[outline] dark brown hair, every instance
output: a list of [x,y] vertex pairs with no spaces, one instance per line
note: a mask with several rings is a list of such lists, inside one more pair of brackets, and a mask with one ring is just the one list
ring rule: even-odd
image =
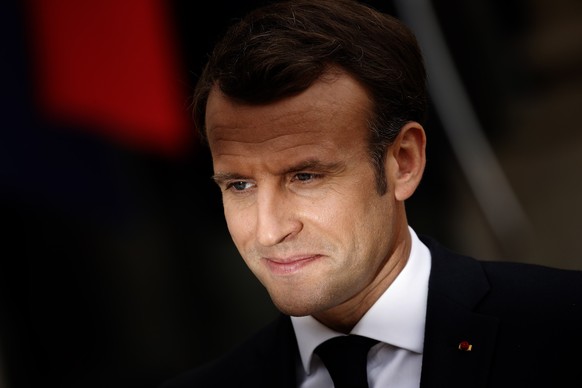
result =
[[369,147],[372,163],[375,169],[378,193],[384,194],[387,189],[384,167],[385,150],[393,141],[404,124],[410,121],[424,122],[427,102],[426,91],[426,75],[421,53],[413,33],[397,19],[353,0],[287,0],[258,8],[230,27],[215,47],[197,83],[193,98],[193,114],[196,128],[205,135],[205,113],[209,91],[216,85],[227,97],[249,104],[264,104],[295,95],[303,91],[333,66],[339,67],[360,81],[370,93],[374,106],[368,125],[370,129]]

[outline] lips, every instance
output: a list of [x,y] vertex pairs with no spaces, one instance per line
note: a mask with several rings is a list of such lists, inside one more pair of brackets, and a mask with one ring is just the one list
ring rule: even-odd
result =
[[317,255],[306,255],[296,256],[285,258],[264,258],[267,266],[274,275],[287,276],[295,274],[299,272],[307,266],[311,264],[315,261],[321,258],[323,256],[315,254]]

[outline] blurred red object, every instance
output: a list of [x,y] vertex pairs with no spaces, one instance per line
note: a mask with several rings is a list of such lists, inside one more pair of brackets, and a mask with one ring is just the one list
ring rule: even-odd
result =
[[96,131],[124,144],[164,154],[180,154],[192,133],[185,89],[186,80],[181,70],[177,40],[168,3],[161,0],[30,0],[27,7],[32,44],[37,98],[42,112],[47,118],[76,127]]

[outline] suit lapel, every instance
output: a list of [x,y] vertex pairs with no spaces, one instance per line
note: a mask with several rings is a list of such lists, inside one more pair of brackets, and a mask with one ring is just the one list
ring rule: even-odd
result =
[[[431,251],[432,259],[432,267],[430,276],[421,384],[421,388],[460,387],[469,388],[486,387],[495,345],[498,322],[496,318],[477,313],[473,310],[489,290],[489,285],[480,264],[475,260],[460,256],[447,251],[432,240],[425,238],[421,238]],[[465,346],[459,345],[466,340]]]
[[252,380],[252,386],[270,388],[274,387],[291,388],[296,386],[296,359],[298,356],[298,351],[297,344],[293,328],[289,317],[281,314],[263,333],[260,339],[257,339],[257,352],[258,360],[251,360],[247,373],[250,383]]

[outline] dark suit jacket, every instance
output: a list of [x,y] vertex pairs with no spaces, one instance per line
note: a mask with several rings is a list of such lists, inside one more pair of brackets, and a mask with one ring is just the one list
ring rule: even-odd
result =
[[[488,387],[502,388],[507,387],[582,388],[582,272],[561,270],[531,265],[493,262],[482,262],[450,252],[431,239],[422,237],[432,253],[432,266],[430,278],[421,384],[421,388]],[[208,387],[257,387],[274,388],[295,386],[295,368],[299,353],[289,316],[281,316],[223,358],[184,374],[166,383],[165,388]],[[472,345],[471,351],[461,351],[458,346],[464,340]]]

